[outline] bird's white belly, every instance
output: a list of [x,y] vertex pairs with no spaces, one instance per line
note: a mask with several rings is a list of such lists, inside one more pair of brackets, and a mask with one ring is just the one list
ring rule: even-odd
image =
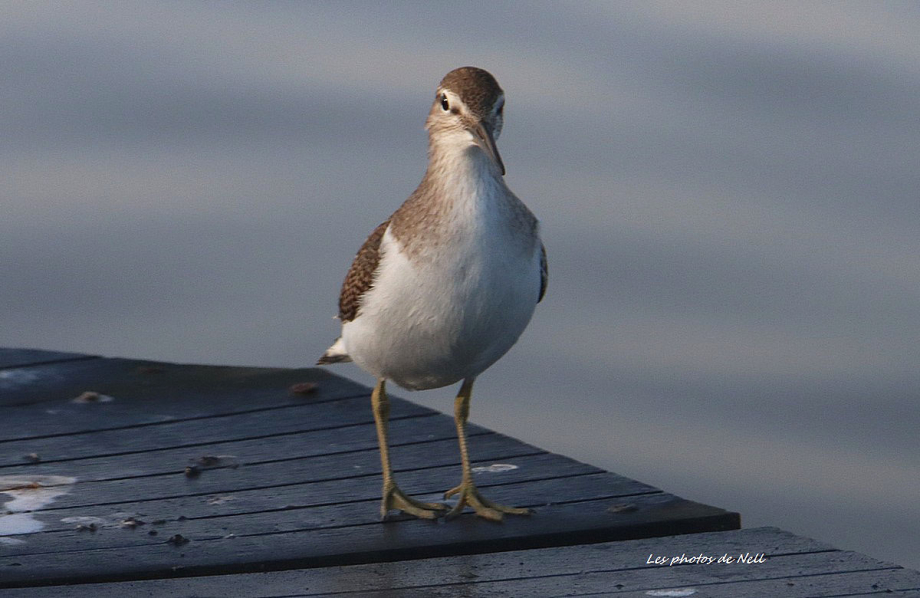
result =
[[508,351],[526,327],[537,304],[540,285],[540,262],[539,243],[534,247],[517,246],[486,229],[481,235],[460,236],[447,246],[419,259],[410,259],[400,251],[398,242],[388,230],[381,242],[382,258],[374,285],[364,296],[356,319],[343,325],[342,338],[347,352],[358,365],[375,376],[389,379],[405,388],[418,390],[439,387],[478,375]]

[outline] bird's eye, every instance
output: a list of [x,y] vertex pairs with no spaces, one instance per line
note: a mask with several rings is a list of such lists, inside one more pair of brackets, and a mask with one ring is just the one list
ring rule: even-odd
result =
[[497,113],[499,116],[503,115],[504,103],[505,102],[502,102],[497,111]]
[[444,111],[449,111],[450,107],[447,97],[447,96],[442,94],[441,99],[441,106]]

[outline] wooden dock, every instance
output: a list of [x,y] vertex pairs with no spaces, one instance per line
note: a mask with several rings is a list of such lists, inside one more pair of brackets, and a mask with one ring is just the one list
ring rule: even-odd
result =
[[[920,597],[920,573],[770,528],[741,530],[738,514],[683,499],[645,484],[557,455],[478,426],[470,426],[470,448],[479,487],[499,502],[535,508],[535,515],[494,524],[469,514],[452,521],[378,520],[380,468],[368,388],[320,369],[276,369],[185,365],[0,348],[0,598],[64,596],[314,596],[336,594],[359,596],[863,596],[892,592],[899,597]],[[393,396],[391,423],[392,460],[400,486],[419,498],[435,500],[459,479],[459,457],[452,418]],[[704,562],[724,556],[734,562]]]

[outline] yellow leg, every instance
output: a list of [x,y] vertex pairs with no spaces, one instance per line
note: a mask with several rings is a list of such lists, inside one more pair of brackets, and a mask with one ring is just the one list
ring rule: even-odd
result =
[[528,515],[533,512],[529,509],[504,506],[484,498],[480,494],[473,481],[468,451],[466,433],[466,426],[469,415],[469,407],[474,379],[469,379],[464,381],[455,400],[455,420],[460,448],[462,463],[462,481],[460,485],[447,491],[444,495],[445,499],[459,493],[458,502],[445,517],[450,519],[461,514],[465,506],[471,506],[478,516],[494,521],[501,521],[504,513],[519,515]]
[[393,479],[388,450],[388,423],[390,407],[389,402],[385,389],[385,379],[379,379],[372,393],[372,406],[374,414],[382,467],[383,471],[383,494],[381,506],[381,518],[385,520],[390,510],[397,509],[420,518],[429,519],[436,519],[442,512],[447,510],[448,506],[438,503],[428,503],[415,500],[403,493],[398,487]]

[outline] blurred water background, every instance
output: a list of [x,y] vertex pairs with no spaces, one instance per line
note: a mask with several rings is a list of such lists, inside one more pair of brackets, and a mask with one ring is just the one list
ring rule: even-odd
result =
[[[0,13],[0,344],[184,362],[297,367],[311,365],[337,334],[336,299],[344,273],[365,236],[412,192],[425,169],[424,119],[439,78],[453,67],[476,64],[493,72],[507,93],[506,122],[500,145],[510,187],[541,217],[550,264],[550,291],[518,346],[478,381],[472,420],[539,445],[742,514],[744,526],[773,525],[920,569],[920,6],[916,2],[556,2],[250,3],[5,1]],[[454,388],[401,395],[450,413]],[[371,383],[361,371],[347,365],[333,371]]]

